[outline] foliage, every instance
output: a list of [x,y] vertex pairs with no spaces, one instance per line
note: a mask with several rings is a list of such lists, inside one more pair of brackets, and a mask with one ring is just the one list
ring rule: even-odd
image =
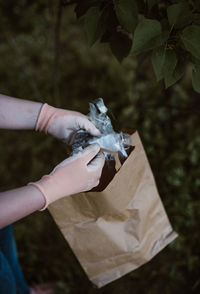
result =
[[[93,0],[75,0],[67,3],[75,4],[75,11],[78,19],[84,18],[89,44],[93,45],[97,40],[108,43],[114,55],[120,62],[129,55],[137,55],[147,51],[148,56],[152,56],[152,61],[157,80],[164,79],[166,88],[179,81],[184,74],[188,63],[192,63],[194,70],[193,87],[195,91],[200,92],[199,86],[197,81],[196,74],[200,58],[200,8],[199,1],[195,0],[185,1],[187,0],[171,0],[167,1],[163,0],[101,0],[97,1]],[[155,56],[157,51],[162,52],[162,56],[156,60],[156,68],[155,65]],[[165,64],[169,56],[170,68],[165,69]],[[163,72],[163,74],[158,78],[157,72]]]
[[[123,128],[138,129],[155,176],[159,191],[168,215],[179,237],[150,262],[122,278],[99,290],[95,289],[89,282],[73,254],[47,211],[34,213],[14,225],[20,260],[26,277],[29,283],[37,282],[60,281],[56,293],[69,294],[97,294],[124,294],[139,293],[155,294],[163,292],[167,294],[183,293],[199,293],[200,283],[199,275],[200,269],[199,229],[200,217],[200,207],[199,192],[200,186],[199,147],[200,143],[199,102],[199,95],[193,91],[189,81],[192,75],[194,85],[198,88],[199,64],[195,63],[195,68],[185,65],[186,73],[181,82],[165,90],[163,82],[157,83],[152,74],[151,62],[145,52],[136,57],[132,56],[124,59],[122,65],[117,62],[105,44],[96,44],[89,49],[83,27],[83,18],[78,25],[72,7],[62,7],[62,13],[58,14],[58,1],[43,1],[7,0],[0,3],[0,21],[2,32],[0,36],[0,93],[31,100],[46,102],[52,105],[88,113],[88,102],[98,97],[103,97],[110,111],[110,116],[117,131]],[[50,136],[28,131],[11,131],[1,130],[0,159],[1,191],[24,185],[31,181],[37,180],[43,175],[50,172],[56,164],[66,157],[66,146]],[[165,70],[172,72],[175,80],[179,72],[180,54],[176,54],[177,61],[175,70],[172,60],[174,60],[173,50],[163,51],[163,45],[153,50],[154,60],[153,64],[159,79],[166,79]],[[82,1],[85,5],[76,6],[76,13],[85,14],[91,6]],[[55,38],[57,23],[57,15],[61,15],[59,38]],[[155,0],[147,2],[153,14]],[[157,60],[164,57],[161,69],[157,66]],[[144,1],[137,1],[138,11],[142,9]],[[120,30],[117,34],[124,37],[124,32]],[[158,21],[149,16],[148,19]],[[122,45],[119,50],[124,50]]]

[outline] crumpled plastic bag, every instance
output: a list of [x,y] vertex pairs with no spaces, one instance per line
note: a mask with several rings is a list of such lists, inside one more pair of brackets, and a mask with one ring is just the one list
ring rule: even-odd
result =
[[109,151],[107,152],[105,152],[106,160],[113,159],[113,155],[109,154],[109,152],[118,152],[121,158],[127,158],[127,149],[130,144],[130,136],[122,132],[118,133],[114,131],[111,121],[107,114],[108,109],[104,104],[103,100],[104,99],[100,98],[90,104],[90,112],[88,116],[91,121],[100,131],[102,135],[98,137],[92,136],[86,131],[82,130],[77,131],[72,146],[72,152],[77,152],[75,151],[81,150],[89,144],[98,143],[102,149]]

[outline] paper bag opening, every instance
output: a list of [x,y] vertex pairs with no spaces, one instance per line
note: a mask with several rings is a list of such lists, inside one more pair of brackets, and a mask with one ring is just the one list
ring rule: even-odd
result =
[[[114,157],[113,160],[106,161],[103,168],[101,177],[99,185],[93,188],[90,192],[94,191],[98,192],[102,192],[109,184],[113,179],[117,173],[122,167],[124,163],[128,158],[129,157],[125,158],[124,156],[120,156],[120,153],[110,151],[105,149],[101,149],[100,151],[113,153]],[[132,146],[127,146],[126,150],[128,157],[134,150],[135,146],[130,145]]]

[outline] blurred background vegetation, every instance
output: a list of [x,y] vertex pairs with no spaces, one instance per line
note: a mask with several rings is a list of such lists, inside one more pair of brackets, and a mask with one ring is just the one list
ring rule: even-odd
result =
[[[59,1],[6,0],[0,3],[0,93],[31,100],[45,102],[55,106],[75,110],[87,114],[89,102],[101,96],[110,110],[110,115],[116,130],[125,128],[138,130],[141,137],[156,179],[162,200],[174,229],[179,233],[179,237],[149,263],[120,279],[98,290],[91,285],[48,212],[37,212],[16,223],[14,227],[18,248],[20,261],[26,278],[29,283],[40,283],[52,281],[60,281],[56,292],[66,294],[87,293],[91,294],[100,293],[118,294],[143,293],[153,294],[162,293],[200,293],[200,257],[199,234],[200,212],[200,168],[199,164],[200,130],[200,109],[199,94],[195,93],[191,85],[191,70],[189,66],[181,82],[165,90],[163,82],[157,83],[153,71],[150,59],[143,55],[125,58],[122,65],[115,59],[106,45],[97,43],[89,49],[82,20],[78,21],[71,6],[59,7]],[[55,165],[66,157],[66,146],[50,136],[28,131],[11,131],[1,130],[0,161],[1,191],[25,185],[30,181],[38,180],[42,175],[50,172]]]

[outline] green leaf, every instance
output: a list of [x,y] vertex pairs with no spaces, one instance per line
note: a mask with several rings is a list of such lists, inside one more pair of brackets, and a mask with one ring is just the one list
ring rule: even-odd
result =
[[168,81],[170,76],[172,76],[177,64],[177,58],[175,53],[173,50],[169,50],[162,46],[156,49],[154,49],[152,56],[152,62],[155,74],[156,74],[157,81],[161,80],[163,78]]
[[175,68],[173,72],[172,73],[168,72],[165,73],[164,82],[165,80],[165,87],[167,88],[171,86],[179,80],[180,80],[183,75],[185,71],[185,67],[183,62],[178,62],[178,63]]
[[180,79],[184,73],[184,66],[182,62],[178,62],[177,57],[175,51],[167,49],[166,48],[162,46],[162,47],[155,49],[154,50],[152,56],[152,60],[154,71],[156,75],[157,81],[162,80],[160,79],[164,78],[165,86],[167,88],[172,85]]
[[191,25],[187,27],[182,31],[182,32],[180,36],[183,43],[187,51],[188,51],[194,56],[199,59],[200,59],[200,26],[195,25]]
[[165,60],[165,54],[166,48],[162,46],[162,47],[157,48],[153,50],[152,57],[152,61],[153,67],[156,77],[157,81],[159,81],[164,77],[163,72],[163,67]]
[[163,71],[164,71],[164,75],[165,87],[167,88],[173,84],[174,84],[177,76],[176,77],[176,73],[175,69],[177,64],[177,58],[175,52],[171,50],[167,50],[165,56],[165,61]]
[[131,54],[136,54],[149,50],[153,49],[159,46],[164,42],[165,42],[168,37],[168,32],[163,32],[162,34],[161,26],[160,22],[156,20],[150,19],[143,19],[137,26],[134,33],[132,49],[131,50]]
[[106,29],[104,33],[101,38],[101,42],[110,42],[110,39],[113,34],[115,34],[117,26],[119,25],[119,21],[118,20],[115,12],[112,5],[108,6],[105,7],[105,8],[107,12],[108,18],[107,16],[106,25]]
[[120,32],[115,32],[117,33],[113,34],[110,40],[110,47],[112,51],[112,52],[119,62],[120,62],[129,54],[131,47],[132,43],[130,39],[124,34]]
[[192,83],[193,87],[196,92],[200,93],[200,61],[198,60],[196,60],[195,64],[195,68],[193,69],[192,76]]
[[102,12],[99,7],[91,7],[87,12],[85,16],[85,26],[87,34],[89,45],[92,46],[104,33],[106,29],[106,22],[108,15],[107,16],[107,11],[105,8]]
[[87,10],[92,6],[98,6],[99,2],[98,0],[82,0],[82,1],[77,3],[75,8],[74,10],[76,14],[77,19],[78,18],[82,18],[81,17],[86,14]]
[[138,21],[138,11],[137,6],[134,0],[114,0],[114,5],[116,14],[118,19],[120,23],[124,28],[130,32],[134,32],[136,26]]
[[176,53],[172,50],[166,50],[165,53],[165,58],[163,72],[164,72],[164,76],[167,76],[174,72],[177,62],[177,58]]
[[181,28],[191,23],[192,19],[192,13],[188,4],[189,3],[183,2],[175,4],[169,6],[167,10],[168,21],[169,21],[170,26],[174,26],[176,28]]

